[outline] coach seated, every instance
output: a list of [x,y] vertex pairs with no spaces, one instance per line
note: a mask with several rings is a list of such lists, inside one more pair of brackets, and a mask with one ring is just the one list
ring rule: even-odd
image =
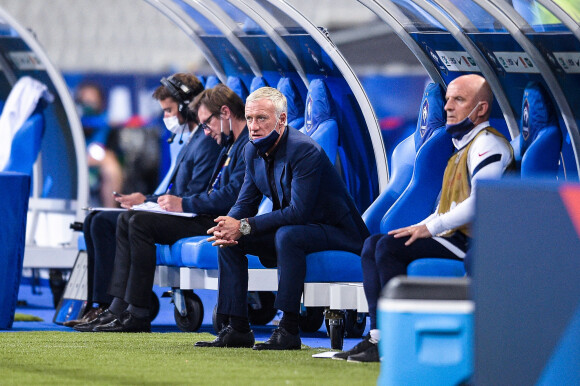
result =
[[493,95],[490,86],[484,78],[478,75],[465,75],[457,78],[450,83],[447,90],[445,109],[447,116],[446,130],[452,137],[453,146],[458,150],[450,157],[444,173],[439,203],[435,212],[419,223],[390,231],[386,234],[377,234],[370,237],[365,241],[361,257],[365,295],[368,302],[371,325],[369,336],[351,350],[337,354],[333,358],[359,362],[379,362],[378,344],[379,334],[376,322],[377,305],[381,290],[394,276],[406,274],[407,267],[412,261],[426,257],[438,257],[446,259],[462,261],[469,247],[470,241],[470,225],[475,214],[475,195],[477,183],[483,179],[499,179],[508,167],[513,166],[513,151],[508,141],[489,124]]
[[[93,320],[80,328],[76,325],[75,329],[84,331],[129,332],[150,332],[149,303],[156,265],[156,243],[170,245],[183,238],[199,235],[205,235],[208,229],[214,225],[214,218],[227,213],[235,202],[243,182],[245,166],[242,154],[244,147],[248,141],[248,132],[244,117],[244,104],[240,97],[226,86],[220,84],[211,89],[204,90],[190,105],[197,113],[201,128],[207,136],[211,136],[222,148],[208,185],[204,191],[183,197],[168,194],[158,198],[158,205],[168,214],[139,211],[132,211],[121,213],[117,226],[116,255],[109,293],[113,298],[110,307]],[[172,215],[185,213],[197,214],[192,217]]]
[[[287,100],[277,89],[266,87],[253,92],[247,99],[245,113],[251,139],[244,152],[244,158],[247,167],[244,182],[236,203],[227,215],[216,219],[217,225],[211,229],[214,246],[218,244],[219,286],[217,312],[219,317],[231,321],[212,342],[196,342],[197,347],[252,347],[257,350],[281,350],[300,349],[299,322],[300,303],[306,271],[306,254],[326,250],[341,250],[359,253],[365,238],[369,233],[344,183],[321,147],[310,137],[287,125]],[[278,328],[266,342],[254,345],[254,335],[250,329],[246,297],[248,286],[248,261],[245,254],[257,255],[265,266],[278,268],[279,275],[278,290],[274,306],[284,312]],[[271,213],[257,215],[259,205],[264,194],[274,203]]]

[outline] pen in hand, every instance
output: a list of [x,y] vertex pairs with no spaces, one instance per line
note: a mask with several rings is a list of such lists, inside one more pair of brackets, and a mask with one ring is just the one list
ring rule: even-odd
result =
[[171,189],[173,185],[173,183],[170,183],[165,193],[165,194],[169,194]]

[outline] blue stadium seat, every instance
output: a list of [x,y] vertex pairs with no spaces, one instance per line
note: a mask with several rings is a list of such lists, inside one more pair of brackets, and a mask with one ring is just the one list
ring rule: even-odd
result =
[[522,114],[520,130],[520,135],[511,142],[514,149],[514,156],[520,165],[521,178],[544,178],[555,179],[558,172],[560,155],[562,144],[562,134],[558,125],[558,119],[550,98],[544,88],[538,82],[530,82],[524,91],[522,103]]
[[323,79],[316,79],[311,81],[306,99],[305,122],[304,126],[300,131],[308,135],[318,143],[323,148],[331,162],[334,164],[337,158],[338,142],[339,138],[338,124],[331,95]]
[[[431,83],[425,88],[415,133],[400,143],[393,153],[391,163],[393,169],[391,179],[385,190],[362,216],[372,233],[386,232],[397,227],[404,226],[420,221],[433,210],[440,188],[441,181],[447,160],[452,152],[451,138],[445,131],[444,92],[441,86]],[[326,273],[336,269],[335,257],[338,251],[318,252],[317,260],[310,261],[312,254],[307,256],[307,276],[310,282],[328,282],[334,280]],[[341,268],[349,273],[351,282],[362,281],[362,272],[359,255],[352,254],[352,261]]]
[[206,80],[205,87],[205,89],[209,89],[214,87],[219,84],[221,84],[221,82],[217,76],[213,75],[209,75]]
[[226,85],[238,95],[244,102],[245,104],[246,99],[249,94],[247,88],[243,82],[239,77],[232,76],[228,76],[227,80]]
[[45,121],[43,113],[45,106],[44,102],[40,101],[36,108],[29,118],[24,122],[19,130],[15,134],[12,140],[10,157],[3,171],[19,172],[25,174],[32,175],[32,169],[40,151],[41,145],[45,130]]
[[257,76],[253,78],[250,87],[250,93],[254,92],[255,91],[260,88],[265,87],[269,87],[269,85],[267,81],[264,77],[259,77]]
[[[522,107],[520,135],[511,142],[514,149],[514,156],[520,165],[521,179],[533,178],[556,179],[558,172],[558,164],[562,143],[562,136],[558,124],[557,117],[549,96],[540,84],[535,82],[529,82],[524,91]],[[445,259],[427,258],[412,262],[407,269],[408,276],[465,276],[465,267],[462,262]]]
[[304,125],[304,103],[297,87],[291,79],[283,77],[279,81],[276,88],[286,97],[287,101],[288,119],[287,117],[288,125],[297,129],[301,129]]

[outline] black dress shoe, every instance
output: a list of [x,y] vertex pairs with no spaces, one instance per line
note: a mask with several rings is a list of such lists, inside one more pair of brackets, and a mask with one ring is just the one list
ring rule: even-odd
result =
[[301,340],[299,334],[295,335],[291,334],[282,327],[278,327],[267,341],[263,343],[256,344],[253,348],[255,350],[296,350],[301,349]]
[[338,352],[332,357],[332,359],[341,360],[346,360],[350,357],[358,354],[368,349],[374,344],[370,342],[370,332],[363,340],[348,351]]
[[357,354],[352,355],[347,358],[347,362],[380,362],[379,350],[378,349],[378,344],[374,343],[370,343],[372,344],[365,350]]
[[222,329],[219,333],[215,340],[210,342],[206,341],[200,341],[195,343],[195,347],[234,347],[249,348],[253,347],[255,341],[253,331],[250,331],[246,333],[238,332],[228,325],[228,326]]
[[78,324],[73,327],[76,331],[85,332],[93,332],[95,327],[102,324],[106,324],[112,321],[117,318],[112,312],[107,309],[101,313],[94,319],[87,323]]
[[128,311],[123,311],[119,317],[113,320],[106,324],[102,324],[95,327],[94,330],[96,332],[129,332],[133,333],[140,332],[151,332],[151,323],[149,319],[141,319],[136,317]]

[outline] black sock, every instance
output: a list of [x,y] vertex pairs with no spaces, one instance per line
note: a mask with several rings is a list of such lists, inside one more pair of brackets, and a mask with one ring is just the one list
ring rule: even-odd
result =
[[250,329],[249,322],[248,318],[244,317],[236,316],[232,315],[231,317],[230,315],[230,324],[234,330],[235,330],[241,333],[246,333],[251,331]]
[[226,314],[216,313],[216,324],[220,332],[223,328],[224,328],[230,325],[230,319],[229,315]]
[[115,297],[109,307],[109,311],[113,313],[116,316],[120,316],[121,313],[127,309],[128,305],[124,300],[119,298]]
[[288,332],[293,335],[299,334],[299,315],[298,313],[288,312],[284,312],[283,316],[280,322],[279,326],[282,327]]
[[150,315],[150,313],[149,308],[139,307],[129,304],[127,310],[138,319],[148,319]]

